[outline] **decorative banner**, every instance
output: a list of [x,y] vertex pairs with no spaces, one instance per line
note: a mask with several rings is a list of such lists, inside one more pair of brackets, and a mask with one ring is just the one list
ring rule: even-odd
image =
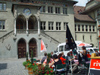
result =
[[91,59],[90,66],[90,68],[89,75],[100,75],[100,59]]
[[46,51],[46,47],[43,41],[41,39],[41,52]]

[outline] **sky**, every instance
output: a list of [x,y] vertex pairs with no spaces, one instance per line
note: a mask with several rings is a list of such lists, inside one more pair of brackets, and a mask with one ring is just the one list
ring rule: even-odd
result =
[[85,6],[88,1],[89,0],[74,0],[79,2],[75,5],[80,6]]

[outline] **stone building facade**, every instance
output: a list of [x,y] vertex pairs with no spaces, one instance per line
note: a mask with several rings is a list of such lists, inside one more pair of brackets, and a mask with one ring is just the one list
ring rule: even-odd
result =
[[90,0],[86,5],[86,7],[74,6],[73,5],[77,3],[76,1],[72,0],[0,0],[0,59],[3,58],[25,58],[27,51],[29,55],[29,57],[32,50],[33,50],[34,57],[39,57],[43,56],[44,53],[42,52],[41,54],[40,50],[41,42],[42,39],[45,45],[46,45],[47,51],[48,52],[50,52],[56,50],[58,44],[66,41],[66,25],[68,25],[71,32],[73,36],[76,41],[82,41],[87,43],[92,44],[95,46],[98,46],[99,26],[99,7],[100,1],[98,0]]
[[78,38],[79,41],[79,39],[84,41],[85,42],[93,44],[94,46],[99,48],[100,44],[99,40],[100,42],[99,37],[100,39],[100,0],[89,0],[85,7],[79,7],[81,6],[76,7],[78,6],[74,7],[75,15],[75,20],[76,28],[77,26],[80,30],[84,29],[86,30],[83,30],[82,34],[81,35],[81,31],[76,32],[78,31],[75,32],[76,37],[79,36],[77,37],[82,37],[80,38],[82,39]]
[[41,38],[43,40],[46,46],[48,52],[54,51],[59,43],[64,42],[65,42],[66,34],[66,25],[68,25],[74,38],[75,38],[75,31],[74,14],[73,6],[76,2],[77,1],[52,0],[53,1],[49,0],[0,0],[0,58],[24,58],[26,54],[26,52],[28,52],[30,57],[31,50],[33,50],[34,57],[39,57],[44,55],[40,51]]

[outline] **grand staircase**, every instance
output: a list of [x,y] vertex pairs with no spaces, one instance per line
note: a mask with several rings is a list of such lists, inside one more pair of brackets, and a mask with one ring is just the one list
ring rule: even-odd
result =
[[12,35],[13,35],[13,31],[15,31],[14,30],[10,31],[2,36],[0,38],[0,42],[4,43],[3,42],[3,41]]

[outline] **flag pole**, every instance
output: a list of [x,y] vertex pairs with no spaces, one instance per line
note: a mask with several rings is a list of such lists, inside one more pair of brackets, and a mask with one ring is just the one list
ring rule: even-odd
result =
[[[72,75],[72,60],[70,61],[71,71],[71,75]],[[71,57],[71,52],[70,55]]]
[[[68,26],[68,25],[66,25],[66,49],[67,49],[69,50],[72,51],[72,56],[73,56],[73,50],[74,48],[77,48],[75,41],[74,40],[73,36],[72,36],[71,32]],[[70,61],[70,67],[71,67],[71,75],[72,75],[72,60]],[[71,53],[70,53],[70,57],[71,57]],[[71,58],[72,59],[72,58]]]

